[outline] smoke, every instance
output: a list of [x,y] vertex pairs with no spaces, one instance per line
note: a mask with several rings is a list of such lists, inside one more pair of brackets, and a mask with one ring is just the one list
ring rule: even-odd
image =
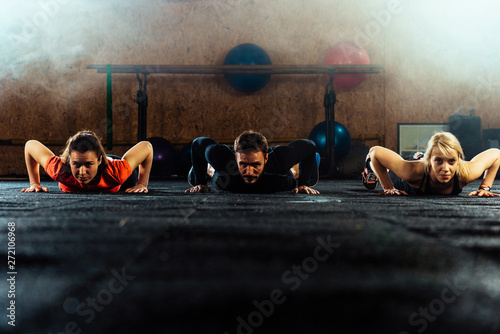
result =
[[[4,1],[0,15],[0,78],[8,76],[19,79],[34,63],[38,67],[49,67],[53,70],[59,70],[76,65],[85,60],[106,60],[110,63],[109,55],[107,60],[101,56],[112,49],[115,41],[137,34],[137,28],[132,17],[127,17],[140,9],[138,1],[125,1],[111,0],[107,1],[89,0],[25,0],[21,1]],[[110,55],[117,56],[111,51]]]
[[401,2],[404,10],[400,16],[396,18],[387,40],[404,57],[415,60],[413,63],[420,64],[419,70],[423,72],[431,72],[435,70],[448,75],[450,79],[464,81],[477,80],[480,76],[498,70],[498,59],[500,55],[500,40],[497,35],[500,30],[500,22],[496,17],[500,9],[500,3],[496,1],[444,0],[437,1],[429,0],[410,2]]
[[[379,54],[392,52],[398,55],[395,61],[401,60],[408,64],[407,75],[411,77],[417,72],[432,72],[433,68],[445,71],[452,79],[481,81],[480,77],[488,81],[487,76],[496,69],[500,52],[500,39],[496,36],[500,28],[500,21],[495,16],[500,10],[500,1],[447,0],[428,0],[410,1],[394,0],[334,2],[319,0],[304,2],[304,11],[287,11],[286,1],[260,6],[252,1],[236,0],[189,1],[175,0],[154,1],[126,0],[24,0],[20,1],[3,1],[0,13],[0,80],[6,76],[20,77],[35,64],[37,68],[50,67],[51,71],[89,64],[148,62],[158,63],[158,55],[155,46],[168,43],[188,49],[190,37],[182,33],[182,27],[197,24],[196,15],[212,15],[219,24],[206,30],[215,30],[220,24],[224,33],[210,33],[208,40],[216,38],[223,43],[225,37],[235,38],[230,33],[242,35],[246,32],[241,29],[253,29],[264,22],[272,28],[270,16],[275,20],[280,20],[285,27],[281,27],[279,33],[286,34],[286,38],[276,38],[275,48],[303,43],[307,47],[312,48],[311,40],[328,45],[345,40],[351,40],[372,51],[371,57],[377,64],[383,61]],[[338,37],[327,39],[319,30],[333,15],[337,16],[334,22],[341,22]],[[178,18],[167,16],[176,14],[176,9],[169,9],[177,4],[192,7],[193,13],[178,22],[181,27],[168,23]],[[239,18],[247,17],[249,8],[256,7],[253,19],[243,28],[238,26]],[[144,50],[138,61],[131,56],[133,48],[138,46]],[[197,47],[200,53],[210,53],[211,41]],[[195,61],[201,63],[205,58],[201,54]],[[265,38],[254,33],[256,41]],[[315,48],[324,51],[327,46]],[[267,12],[260,13],[257,8]],[[297,4],[293,8],[302,6]]]

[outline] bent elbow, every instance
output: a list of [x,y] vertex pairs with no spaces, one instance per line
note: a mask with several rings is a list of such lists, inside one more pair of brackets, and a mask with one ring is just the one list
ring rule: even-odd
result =
[[25,144],[25,152],[27,152],[31,151],[33,147],[39,144],[39,141],[35,140],[31,139],[33,140],[28,140]]
[[149,152],[152,156],[154,152],[153,145],[149,142],[145,142],[146,148],[148,152]]
[[145,150],[149,152],[153,152],[153,148],[152,144],[148,141],[142,141],[137,144],[140,148]]
[[25,147],[28,146],[34,145],[32,144],[39,142],[36,140],[32,139],[30,140],[29,140],[25,143]]
[[370,157],[372,158],[374,158],[372,157],[376,155],[376,152],[380,150],[381,146],[374,146],[370,148],[369,153]]

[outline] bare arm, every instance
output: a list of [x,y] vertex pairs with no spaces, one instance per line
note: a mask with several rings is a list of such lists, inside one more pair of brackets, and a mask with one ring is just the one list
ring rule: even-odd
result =
[[[471,173],[471,180],[474,180],[478,178],[484,173],[483,179],[481,184],[490,187],[492,187],[495,178],[500,165],[500,149],[489,149],[477,155],[469,162],[467,162]],[[489,191],[480,189],[467,194],[470,196],[476,195],[482,197],[500,196]]]
[[385,194],[406,194],[405,192],[395,189],[388,172],[388,168],[390,170],[398,176],[408,182],[415,182],[423,176],[423,172],[422,163],[415,161],[406,161],[398,154],[390,150],[380,146],[375,146],[370,149],[371,168],[376,174],[380,182]]
[[124,154],[123,159],[127,161],[130,165],[131,169],[133,170],[139,167],[139,172],[138,181],[137,185],[133,187],[125,190],[128,192],[148,192],[148,188],[149,178],[153,160],[153,148],[151,144],[146,141],[142,141],[137,144],[130,149]]
[[25,145],[25,160],[30,182],[30,187],[22,190],[22,192],[47,192],[48,188],[40,186],[40,180],[39,165],[45,167],[47,161],[50,157],[54,156],[54,153],[41,143],[35,140],[29,140]]

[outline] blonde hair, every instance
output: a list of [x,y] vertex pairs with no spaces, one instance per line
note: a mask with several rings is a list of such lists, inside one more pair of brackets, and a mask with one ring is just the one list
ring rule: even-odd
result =
[[451,133],[447,132],[440,132],[434,134],[429,141],[427,147],[424,157],[424,160],[426,164],[426,173],[430,173],[431,165],[431,157],[433,149],[437,146],[446,156],[455,158],[458,164],[456,172],[460,181],[464,183],[470,183],[470,171],[469,166],[465,163],[463,150],[458,139]]

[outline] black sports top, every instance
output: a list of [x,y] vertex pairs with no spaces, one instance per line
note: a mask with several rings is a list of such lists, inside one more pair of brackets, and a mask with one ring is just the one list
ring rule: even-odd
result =
[[[401,190],[406,192],[410,195],[440,195],[432,190],[431,185],[429,174],[425,173],[418,188],[410,186],[408,183],[399,177],[391,171],[389,171],[389,175],[393,184],[396,189]],[[452,191],[449,195],[458,195],[462,190],[460,187],[458,175],[456,173],[453,178],[453,187]],[[425,183],[425,191],[420,190]]]
[[[431,187],[430,178],[428,173],[425,173],[423,178],[419,187],[419,189],[414,189],[421,193],[418,194],[420,195],[434,195],[438,194],[434,192]],[[458,175],[456,172],[453,178],[453,187],[452,191],[449,195],[458,195],[463,190],[460,187]],[[425,181],[425,191],[421,190],[424,183]]]

